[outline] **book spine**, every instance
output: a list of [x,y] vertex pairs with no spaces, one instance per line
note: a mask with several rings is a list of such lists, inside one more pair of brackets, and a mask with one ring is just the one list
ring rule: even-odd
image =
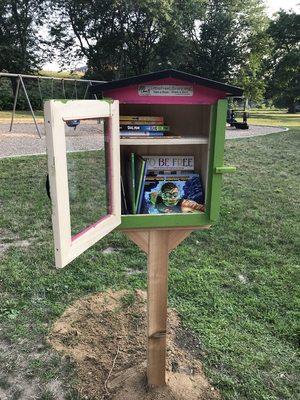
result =
[[136,126],[145,125],[163,125],[164,123],[164,121],[152,121],[148,120],[140,121],[120,120],[120,124],[125,125],[132,125]]
[[149,131],[145,132],[125,131],[120,131],[120,136],[123,137],[160,137],[164,136],[164,132],[155,132]]
[[137,207],[137,214],[139,214],[141,213],[142,203],[144,195],[144,191],[146,178],[147,174],[147,163],[145,163],[144,169],[144,173],[142,179],[141,187],[140,192],[139,199]]
[[131,187],[131,206],[132,214],[135,214],[136,210],[135,199],[136,199],[136,195],[135,178],[135,154],[133,153],[131,153],[130,158],[131,177],[131,183],[130,181]]
[[157,123],[162,123],[163,125],[163,117],[159,116],[158,117],[156,116],[121,116],[119,117],[120,121],[151,121]]
[[141,193],[142,185],[145,173],[145,169],[146,163],[144,160],[139,159],[138,155],[137,157],[136,155],[136,164],[137,166],[140,162],[141,168],[138,170],[136,170],[136,193],[135,210],[135,214],[137,214],[139,209],[139,205]]
[[170,128],[169,126],[163,125],[127,125],[121,124],[120,127],[120,131],[139,131],[143,132],[152,131],[157,132],[155,131],[164,132],[169,132]]

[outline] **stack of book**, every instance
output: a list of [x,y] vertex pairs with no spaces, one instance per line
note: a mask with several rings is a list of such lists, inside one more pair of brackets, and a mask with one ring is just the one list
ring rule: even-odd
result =
[[161,116],[120,116],[120,138],[155,137],[163,137],[166,132],[169,132],[170,127],[164,124],[164,118]]
[[197,213],[204,212],[204,193],[200,175],[194,172],[194,156],[141,156],[131,152],[126,171],[126,189],[122,189],[123,204],[126,203],[125,213],[134,214],[155,214],[178,213]]
[[122,214],[139,214],[141,211],[142,202],[144,190],[145,180],[147,172],[147,167],[146,160],[137,154],[135,153],[130,153],[129,157],[125,164],[125,171],[123,171],[121,179],[122,203]]

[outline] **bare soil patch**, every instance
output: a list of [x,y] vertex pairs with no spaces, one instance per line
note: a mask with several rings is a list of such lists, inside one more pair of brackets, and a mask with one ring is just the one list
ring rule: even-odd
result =
[[145,293],[140,291],[129,293],[125,291],[114,292],[110,291],[105,293],[100,293],[86,297],[77,301],[65,311],[61,318],[53,324],[48,340],[55,349],[74,360],[76,367],[78,392],[86,399],[117,400],[205,400],[220,399],[218,391],[212,387],[205,375],[198,357],[201,350],[200,344],[192,335],[181,328],[178,316],[174,310],[169,310],[168,342],[167,359],[167,386],[156,391],[148,390],[146,383],[146,306]]
[[20,248],[25,247],[25,248],[31,245],[32,239],[21,240],[18,236],[7,230],[0,229],[0,254],[4,252],[11,247],[18,247]]
[[24,351],[24,346],[29,346],[22,342],[13,344],[0,339],[0,400],[33,400],[50,398],[57,400],[62,400],[66,399],[65,384],[57,378],[46,381],[41,379],[33,366],[42,364],[45,365],[51,365],[51,360],[53,356],[52,352],[47,351],[44,345],[40,343],[35,346],[30,345],[29,351]]

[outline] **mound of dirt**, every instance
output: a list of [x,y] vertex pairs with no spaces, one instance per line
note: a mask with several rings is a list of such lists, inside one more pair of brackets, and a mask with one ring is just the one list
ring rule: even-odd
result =
[[202,367],[197,355],[199,356],[199,344],[192,335],[180,328],[179,318],[174,310],[169,310],[168,318],[167,385],[157,390],[148,390],[146,383],[146,296],[144,292],[138,291],[134,294],[124,291],[116,292],[112,291],[89,296],[79,300],[66,310],[59,320],[53,325],[49,338],[49,342],[55,349],[72,358],[75,362],[78,381],[78,391],[85,399],[114,400],[205,400],[220,399],[218,391],[212,387],[203,373]]

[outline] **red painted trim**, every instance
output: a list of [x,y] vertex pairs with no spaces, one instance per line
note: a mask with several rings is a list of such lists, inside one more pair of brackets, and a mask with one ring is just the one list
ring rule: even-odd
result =
[[80,232],[76,234],[71,237],[71,241],[73,242],[79,238],[87,232],[92,229],[96,227],[102,222],[107,219],[110,218],[111,215],[107,215],[103,217],[102,217],[96,222],[84,229]]
[[105,146],[108,145],[108,147],[107,152],[105,148],[105,157],[107,157],[106,163],[107,167],[107,171],[106,182],[107,183],[106,187],[108,187],[107,197],[108,205],[108,214],[112,214],[114,209],[113,198],[113,188],[110,182],[112,179],[113,174],[112,173],[113,170],[112,163],[112,117],[108,117],[107,128],[107,132],[104,132],[104,140]]

